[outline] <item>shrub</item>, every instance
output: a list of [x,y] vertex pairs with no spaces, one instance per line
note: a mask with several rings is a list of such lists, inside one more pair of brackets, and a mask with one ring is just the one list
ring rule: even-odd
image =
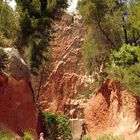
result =
[[100,136],[96,139],[99,140],[125,140],[122,136],[118,136],[106,135],[102,135],[104,136]]
[[84,94],[84,98],[89,99],[92,94],[92,92],[90,91],[86,91]]
[[0,140],[12,140],[12,136],[9,134],[5,132],[1,131],[0,132]]
[[84,135],[82,138],[82,140],[91,140],[90,136],[88,135]]
[[24,133],[24,135],[23,140],[34,140],[34,139],[33,135],[29,132],[28,131]]
[[114,51],[110,54],[109,58],[109,62],[106,67],[105,71],[108,73],[110,78],[113,78],[113,80],[117,80],[121,82],[126,89],[130,91],[134,94],[138,96],[140,96],[140,89],[139,91],[140,83],[140,48],[138,47],[127,45],[123,45],[120,49],[119,51]]
[[57,118],[55,114],[54,116],[54,114],[49,112],[45,112],[44,114],[45,120],[45,124],[47,128],[47,134],[48,132],[47,136],[48,140],[55,140],[57,136],[58,132],[57,127]]
[[124,67],[128,67],[137,63],[140,63],[140,48],[137,46],[132,46],[128,44],[124,44],[119,50],[120,51],[116,51],[116,50],[111,53],[109,57],[109,63],[112,65],[120,66]]
[[71,130],[69,126],[69,118],[66,116],[62,114],[57,117],[58,127],[58,137],[62,140],[71,140],[72,138]]
[[62,114],[57,116],[52,113],[49,112],[45,112],[44,114],[45,120],[45,124],[47,128],[47,139],[50,140],[54,140],[58,139],[65,140],[71,140],[72,138],[71,131],[69,125],[69,121],[68,117]]

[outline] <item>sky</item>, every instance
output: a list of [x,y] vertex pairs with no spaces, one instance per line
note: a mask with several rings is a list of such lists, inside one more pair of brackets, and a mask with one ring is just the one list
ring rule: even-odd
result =
[[[68,9],[67,8],[68,12],[74,12],[76,9],[77,4],[78,0],[72,0],[72,1]],[[15,9],[16,5],[15,1],[13,0],[8,4],[14,9]]]
[[14,9],[15,9],[16,5],[15,1],[13,0],[8,4]]
[[69,12],[74,12],[75,11],[77,6],[78,0],[72,0],[72,1],[68,9]]

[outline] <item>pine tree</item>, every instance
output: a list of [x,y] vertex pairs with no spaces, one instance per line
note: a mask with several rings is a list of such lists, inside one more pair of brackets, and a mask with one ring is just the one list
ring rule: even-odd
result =
[[13,10],[8,4],[6,1],[0,0],[0,36],[2,36],[8,38],[14,38],[16,33],[16,31],[18,20],[15,10],[14,12]]
[[20,0],[16,0],[18,7],[19,8],[17,8],[20,15],[20,33],[17,43],[18,48],[24,52],[25,48],[25,46],[30,48],[31,53],[30,54],[30,64],[32,71],[36,71],[36,67],[37,69],[47,60],[49,60],[48,52],[50,45],[51,36],[50,35],[52,27],[52,22],[56,16],[57,15],[63,11],[61,10],[67,7],[67,1],[63,0]]

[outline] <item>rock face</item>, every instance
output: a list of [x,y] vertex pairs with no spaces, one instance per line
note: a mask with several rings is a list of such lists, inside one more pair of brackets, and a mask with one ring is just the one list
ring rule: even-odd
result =
[[11,131],[20,136],[24,136],[23,135],[24,132],[29,131],[35,134],[36,136],[37,132],[37,129],[39,132],[39,123],[38,112],[35,103],[31,85],[30,82],[30,75],[28,67],[20,56],[17,50],[12,48],[6,48],[4,52],[8,53],[10,62],[8,68],[8,70],[10,74],[4,74],[0,71],[0,128],[3,129],[3,127]]
[[53,61],[49,68],[48,67],[49,74],[45,77],[49,77],[45,80],[48,82],[46,82],[41,95],[40,98],[40,102],[43,110],[45,111],[49,111],[57,113],[60,112],[64,112],[64,110],[66,102],[68,102],[78,94],[78,91],[80,94],[80,89],[85,88],[86,88],[86,85],[84,81],[85,79],[83,75],[83,65],[82,60],[81,47],[85,33],[85,30],[82,25],[80,19],[77,19],[73,21],[73,17],[65,13],[62,17],[62,19],[54,23],[54,32],[52,36],[53,40],[52,41],[52,47]]
[[33,95],[28,82],[23,80],[17,81],[16,79],[12,78],[8,78],[4,75],[1,74],[0,77],[0,118],[0,124],[4,125],[7,128],[11,130],[21,136],[22,136],[24,132],[28,131],[28,130],[35,133],[37,125],[37,113],[35,105],[33,98]]
[[29,69],[27,65],[24,61],[22,57],[20,55],[17,49],[13,48],[4,48],[4,51],[8,54],[9,60],[10,61],[8,67],[8,69],[13,77],[18,80],[24,79],[25,80],[30,80],[30,74]]
[[109,134],[118,135],[124,135],[132,140],[132,138],[130,138],[130,135],[138,135],[137,132],[139,132],[140,120],[140,104],[134,96],[130,93],[125,90],[123,90],[120,83],[116,82],[111,82],[110,80],[106,80],[103,84],[102,86],[97,93],[93,95],[93,96],[89,101],[86,108],[84,113],[85,117],[85,122],[87,129],[87,130],[93,138],[99,135],[101,135],[105,133]]

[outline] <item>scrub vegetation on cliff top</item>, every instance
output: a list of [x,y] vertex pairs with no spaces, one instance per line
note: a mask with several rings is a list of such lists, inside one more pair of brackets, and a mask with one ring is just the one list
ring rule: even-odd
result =
[[127,89],[134,93],[135,95],[140,96],[139,88],[140,84],[140,60],[139,62],[140,55],[140,51],[139,47],[140,43],[140,13],[139,15],[140,9],[140,1],[138,0],[121,1],[119,0],[114,1],[106,0],[80,0],[78,8],[82,17],[87,28],[87,36],[83,45],[83,59],[85,63],[85,66],[89,74],[93,74],[97,82],[104,79],[107,76],[116,80],[119,80],[124,86]]

